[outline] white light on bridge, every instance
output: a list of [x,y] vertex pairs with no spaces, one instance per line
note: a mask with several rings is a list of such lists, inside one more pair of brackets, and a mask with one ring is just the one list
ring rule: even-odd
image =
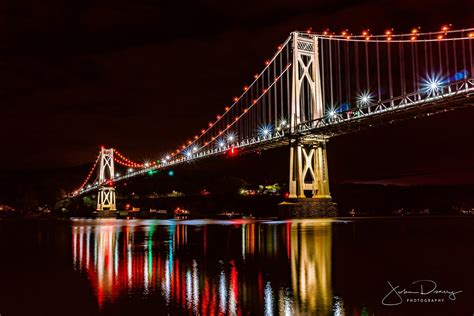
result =
[[191,150],[189,150],[185,152],[185,156],[189,158],[193,155],[192,154]]
[[441,92],[444,82],[441,76],[439,75],[430,75],[432,76],[427,76],[427,78],[426,79],[422,79],[422,83],[421,90],[429,96],[435,95]]
[[357,101],[359,105],[365,106],[369,105],[372,101],[373,99],[373,95],[368,91],[364,91],[366,92],[362,92],[357,98]]
[[147,162],[145,162],[144,165],[145,167],[149,167],[150,164]]
[[193,152],[197,152],[198,151],[198,147],[196,146],[193,147]]
[[120,177],[120,175],[121,174],[117,173],[116,172],[115,177]]
[[226,139],[227,137],[227,142],[230,143],[234,142],[236,139],[236,134],[234,132],[230,131],[227,134]]
[[133,168],[129,168],[128,171],[130,173],[134,171]]
[[221,141],[218,141],[218,145],[221,149],[222,148],[225,146],[225,142],[223,140],[219,140]]
[[265,138],[271,135],[272,130],[272,126],[270,125],[262,125],[258,130],[258,135],[263,138]]
[[171,159],[170,155],[166,155],[164,159],[166,161],[170,160]]
[[328,113],[329,117],[334,117],[336,114],[337,113],[333,110],[330,110]]
[[87,188],[90,188],[92,186],[89,184],[88,183]]

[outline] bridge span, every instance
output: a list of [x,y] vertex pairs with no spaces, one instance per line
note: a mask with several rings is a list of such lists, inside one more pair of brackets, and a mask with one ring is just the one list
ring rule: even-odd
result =
[[[177,147],[151,162],[134,162],[113,148],[101,148],[96,160],[85,180],[70,196],[77,197],[98,190],[97,210],[116,210],[115,183],[145,174],[218,155],[251,152],[289,145],[289,198],[301,200],[331,200],[326,150],[326,143],[331,137],[400,120],[432,115],[472,105],[472,98],[474,91],[474,60],[473,53],[474,29],[454,30],[444,27],[439,32],[422,33],[417,28],[406,34],[393,34],[392,29],[381,35],[373,35],[365,30],[361,35],[301,32],[293,32],[278,48],[274,56],[266,61],[263,70],[255,75],[253,79],[224,111],[197,133]],[[115,173],[116,164],[128,169],[122,174]],[[93,178],[94,171],[98,177]]]

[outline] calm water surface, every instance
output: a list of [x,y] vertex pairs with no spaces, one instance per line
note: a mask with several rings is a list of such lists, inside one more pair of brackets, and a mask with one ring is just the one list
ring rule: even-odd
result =
[[[68,221],[32,220],[28,221],[0,220],[0,315],[3,315],[207,315],[474,315],[474,218],[442,218],[362,219],[270,221],[241,220],[221,221],[201,220],[179,221],[155,220],[98,220],[80,219]],[[389,283],[408,289],[415,280],[433,280],[439,289],[462,291],[452,300],[445,294],[430,294],[432,298],[445,299],[441,302],[398,302],[399,295],[388,296],[386,303],[397,304],[388,307],[381,302],[390,291]],[[432,283],[424,283],[426,290]]]

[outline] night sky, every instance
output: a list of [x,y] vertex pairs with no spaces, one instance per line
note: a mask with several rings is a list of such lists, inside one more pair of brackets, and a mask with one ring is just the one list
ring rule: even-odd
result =
[[[320,1],[193,1],[189,3],[179,1],[123,0],[104,1],[15,0],[1,11],[0,94],[2,113],[0,123],[2,154],[0,158],[2,169],[35,169],[78,166],[93,160],[100,145],[115,147],[136,160],[160,157],[167,150],[172,149],[199,130],[222,111],[263,66],[264,61],[275,53],[277,45],[284,41],[291,31],[312,28],[317,32],[327,28],[339,32],[347,28],[355,34],[369,27],[372,33],[381,33],[392,26],[396,32],[406,32],[419,25],[425,31],[438,30],[443,24],[452,23],[454,28],[474,27],[474,2],[470,0],[452,1]],[[387,183],[393,178],[400,177],[411,183],[432,183],[443,179],[447,182],[474,182],[474,108],[432,118],[408,122],[385,128],[334,138],[330,144],[330,168],[340,181],[355,181],[373,179]]]

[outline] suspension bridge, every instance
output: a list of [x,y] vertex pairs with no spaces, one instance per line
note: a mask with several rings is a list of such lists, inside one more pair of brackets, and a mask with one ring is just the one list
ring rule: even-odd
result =
[[[97,190],[97,210],[116,210],[115,184],[121,181],[159,170],[223,154],[234,155],[238,152],[260,151],[282,146],[289,146],[289,199],[304,199],[330,200],[326,147],[326,143],[331,137],[398,120],[430,115],[472,105],[471,98],[474,92],[474,62],[472,43],[474,39],[474,29],[452,30],[447,26],[436,32],[422,32],[417,28],[406,34],[394,34],[392,29],[381,35],[373,35],[368,30],[359,35],[353,35],[346,31],[338,35],[327,31],[319,33],[307,32],[294,32],[279,46],[274,56],[266,61],[263,70],[255,75],[251,83],[243,87],[242,93],[234,98],[233,102],[203,128],[176,148],[149,162],[135,162],[113,148],[101,148],[89,173],[80,186],[70,194],[74,198]],[[116,165],[126,168],[123,173],[116,173]]]

